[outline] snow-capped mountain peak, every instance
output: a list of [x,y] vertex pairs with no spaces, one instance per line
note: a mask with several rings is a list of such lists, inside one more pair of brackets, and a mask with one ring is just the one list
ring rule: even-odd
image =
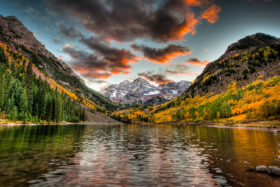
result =
[[142,78],[138,78],[131,82],[127,80],[124,81],[119,84],[112,85],[105,89],[101,91],[102,94],[113,101],[122,104],[145,104],[145,102],[149,101],[149,103],[157,104],[161,104],[159,103],[155,103],[151,102],[151,99],[156,98],[157,98],[157,101],[165,102],[174,98],[182,94],[186,89],[188,87],[191,85],[191,82],[185,81],[181,81],[167,84],[163,84],[158,86],[155,86],[151,84],[146,80]]

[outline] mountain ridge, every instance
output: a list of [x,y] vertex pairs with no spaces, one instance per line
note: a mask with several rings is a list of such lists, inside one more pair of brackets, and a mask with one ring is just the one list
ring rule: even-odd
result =
[[[269,78],[273,75],[277,74],[278,75],[280,71],[279,63],[279,59],[276,59],[276,61],[271,63],[267,66],[266,58],[272,57],[273,58],[279,55],[280,39],[275,37],[270,36],[265,34],[258,33],[243,38],[235,43],[231,44],[227,49],[225,53],[215,61],[207,65],[203,71],[196,79],[191,87],[183,94],[186,96],[194,96],[198,94],[202,95],[209,92],[218,93],[226,89],[229,84],[232,84],[235,79],[237,82],[237,86],[243,86],[254,80],[259,76],[264,76],[265,78]],[[264,41],[258,42],[258,38],[268,38],[267,42]],[[212,84],[216,85],[210,88]],[[262,55],[270,55],[269,57]],[[241,47],[237,47],[241,44]],[[259,54],[259,56],[255,55]]]
[[[168,101],[180,95],[191,83],[187,81],[180,81],[176,83],[162,84],[158,86],[153,85],[149,83],[149,82],[142,78],[138,78],[131,82],[126,80],[118,84],[111,85],[100,92],[106,97],[117,103],[124,104],[131,104],[129,105],[138,104],[144,104],[145,106],[146,101],[149,101],[150,105],[154,105],[163,103]],[[158,100],[157,102],[152,101],[153,99]]]
[[[180,96],[165,105],[162,105],[153,111],[153,113],[166,110],[173,107],[179,106],[184,103],[189,99],[198,96],[203,96],[208,95],[207,98],[223,93],[228,89],[230,85],[235,84],[237,89],[241,88],[259,79],[264,80],[268,80],[275,76],[280,76],[280,39],[266,34],[258,33],[253,35],[247,36],[234,43],[229,46],[224,54],[215,61],[208,64],[200,75],[196,79],[190,87]],[[265,39],[260,42],[256,42],[256,38],[260,38]],[[241,42],[241,50],[236,50]],[[265,38],[269,40],[266,42]]]

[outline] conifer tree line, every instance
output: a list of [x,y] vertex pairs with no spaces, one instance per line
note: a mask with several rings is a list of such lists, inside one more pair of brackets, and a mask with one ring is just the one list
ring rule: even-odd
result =
[[13,121],[20,120],[26,122],[38,122],[43,121],[54,122],[69,121],[74,122],[81,121],[85,121],[86,119],[85,109],[66,95],[55,90],[45,81],[42,80],[35,75],[32,70],[32,64],[28,63],[24,60],[23,64],[19,63],[17,53],[10,53],[12,61],[10,63],[2,47],[0,47],[0,113],[5,115],[8,119]]

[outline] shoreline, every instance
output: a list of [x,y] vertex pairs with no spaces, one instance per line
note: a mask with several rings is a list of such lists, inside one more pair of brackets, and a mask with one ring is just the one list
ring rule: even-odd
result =
[[99,122],[101,123],[95,122],[97,123],[91,122],[66,122],[64,123],[0,123],[0,127],[3,126],[30,126],[43,125],[41,126],[46,125],[102,125],[106,126],[111,125],[123,125],[123,123],[109,123]]
[[0,122],[0,127],[3,126],[22,126],[27,125],[25,126],[46,125],[95,125],[99,126],[120,125],[162,125],[183,126],[201,126],[219,128],[224,128],[245,129],[266,130],[267,130],[280,133],[280,120],[275,120],[271,121],[255,121],[233,122],[222,122],[204,121],[200,121],[178,122],[172,122],[160,123],[134,122],[130,124],[126,124],[119,122],[95,122],[91,121],[79,122],[63,122],[57,123],[53,122],[49,123],[28,123],[12,122],[4,123]]
[[224,128],[228,128],[247,129],[251,129],[268,130],[276,132],[280,131],[280,120],[266,121],[253,121],[233,122],[216,122],[203,120],[201,121],[196,121],[180,122],[176,122],[156,123],[146,123],[136,122],[131,124],[153,125],[163,125],[182,126],[203,126],[207,127]]
[[22,123],[21,121],[17,121],[3,122],[0,121],[0,127],[3,126],[27,126],[44,125],[105,125],[122,125],[125,123],[117,122],[97,122],[89,121],[71,122],[58,122],[42,123],[31,123],[33,122],[27,123]]

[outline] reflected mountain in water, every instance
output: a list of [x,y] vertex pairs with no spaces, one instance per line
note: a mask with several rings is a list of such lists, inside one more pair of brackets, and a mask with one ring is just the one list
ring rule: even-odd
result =
[[239,129],[228,129],[208,127],[173,126],[167,125],[152,126],[144,125],[114,126],[98,126],[73,125],[69,126],[36,126],[0,127],[0,186],[6,185],[63,186],[79,185],[90,186],[102,186],[106,185],[127,186],[209,186],[221,185],[244,186],[280,186],[280,180],[266,175],[248,171],[260,164],[269,165],[279,165],[277,158],[279,153],[278,143],[280,139],[280,135],[267,131]]

